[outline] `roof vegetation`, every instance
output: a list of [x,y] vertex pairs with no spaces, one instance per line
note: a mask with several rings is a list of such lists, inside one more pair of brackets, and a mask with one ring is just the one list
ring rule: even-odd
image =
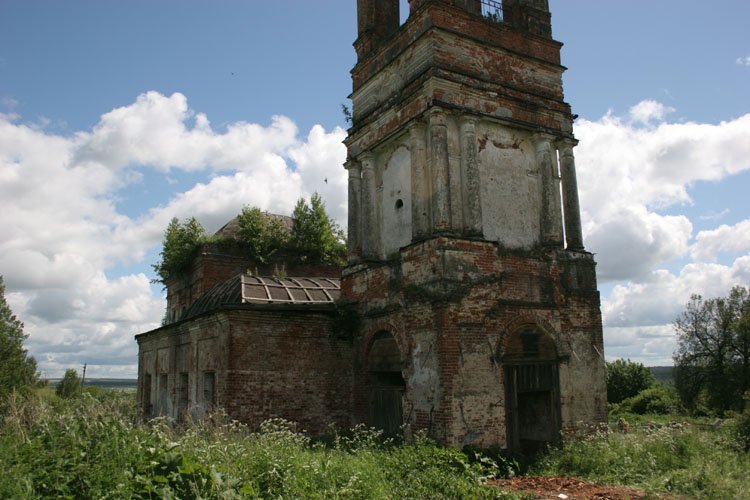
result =
[[291,229],[285,225],[282,218],[263,211],[256,207],[245,206],[237,218],[237,229],[233,235],[207,235],[202,225],[192,216],[182,223],[178,218],[173,218],[165,230],[160,260],[152,266],[157,276],[152,282],[166,284],[167,279],[182,276],[187,272],[202,246],[208,244],[235,245],[243,249],[251,259],[266,264],[278,251],[285,250],[301,263],[344,264],[346,255],[345,234],[335,221],[330,218],[325,209],[325,205],[319,194],[314,193],[308,202],[303,198],[299,199],[293,211]]

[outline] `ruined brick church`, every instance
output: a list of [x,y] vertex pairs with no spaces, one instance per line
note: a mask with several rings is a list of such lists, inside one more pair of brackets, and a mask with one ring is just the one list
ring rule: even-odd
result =
[[[560,44],[552,38],[547,0],[411,0],[407,21],[400,23],[399,0],[358,0],[357,63],[353,70],[352,125],[345,143],[348,149],[348,264],[344,267],[301,265],[279,259],[264,266],[237,253],[205,245],[185,278],[168,283],[168,316],[164,326],[136,337],[139,347],[138,396],[144,416],[199,417],[210,408],[222,408],[229,416],[255,427],[267,418],[283,417],[316,435],[362,422],[395,433],[404,425],[427,433],[448,446],[478,445],[527,450],[557,439],[562,430],[607,419],[601,318],[593,257],[583,246],[574,157],[573,115],[563,96]],[[232,222],[220,231],[232,232]]]

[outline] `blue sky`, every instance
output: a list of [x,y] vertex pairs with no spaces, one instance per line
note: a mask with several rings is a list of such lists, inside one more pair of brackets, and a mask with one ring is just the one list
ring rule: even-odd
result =
[[[48,377],[88,362],[92,376],[135,376],[135,334],[158,325],[165,305],[159,288],[148,284],[163,230],[169,218],[195,215],[212,231],[248,204],[288,214],[297,198],[320,190],[332,214],[345,222],[344,119],[341,109],[351,89],[349,72],[355,61],[356,7],[355,0],[285,1],[1,0],[0,5],[0,194],[5,208],[0,215],[0,273],[5,277],[8,299],[30,335],[27,345]],[[711,3],[675,0],[616,2],[596,0],[550,0],[554,37],[564,43],[565,96],[579,116],[575,133],[582,142],[576,150],[587,249],[597,254],[605,327],[605,353],[608,358],[627,357],[652,365],[669,363],[675,343],[670,324],[693,292],[713,296],[726,293],[732,285],[750,285],[750,98],[750,39],[747,35],[750,3],[738,0]]]

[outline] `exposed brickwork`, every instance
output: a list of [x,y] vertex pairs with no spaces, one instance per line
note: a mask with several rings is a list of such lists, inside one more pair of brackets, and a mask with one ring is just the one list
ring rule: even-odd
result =
[[[313,308],[296,310],[288,307],[272,308],[238,309],[214,313],[197,319],[171,325],[138,337],[140,354],[139,379],[141,383],[151,374],[153,401],[159,402],[158,373],[168,373],[168,407],[156,409],[156,413],[178,418],[178,377],[180,373],[189,373],[189,400],[187,404],[193,417],[201,417],[206,409],[201,378],[206,371],[216,374],[216,405],[222,408],[233,418],[255,428],[266,419],[278,417],[299,423],[301,428],[315,434],[325,434],[331,425],[347,429],[351,424],[352,345],[348,340],[336,339],[331,332],[332,317],[330,309],[317,311]],[[139,401],[143,401],[144,388],[139,386]],[[153,352],[161,352],[160,360],[153,356]]]
[[229,350],[232,354],[227,375],[227,389],[231,395],[226,398],[226,411],[234,417],[255,426],[264,420],[273,417],[280,417],[297,422],[305,429],[316,434],[327,433],[329,424],[347,428],[351,425],[351,344],[345,340],[335,339],[331,333],[331,314],[258,311],[235,311],[230,315],[231,335]]

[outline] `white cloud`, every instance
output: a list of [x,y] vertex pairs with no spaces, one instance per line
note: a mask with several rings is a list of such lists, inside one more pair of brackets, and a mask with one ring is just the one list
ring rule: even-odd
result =
[[659,102],[652,100],[644,100],[632,107],[629,111],[630,118],[635,122],[647,125],[654,121],[662,121],[669,113],[674,112],[674,108],[668,107]]
[[706,214],[699,216],[700,221],[701,220],[718,220],[722,218],[730,213],[730,209],[725,209],[717,213],[715,212],[710,212]]
[[737,253],[750,250],[750,219],[747,219],[732,226],[722,225],[715,229],[702,231],[697,234],[695,243],[691,248],[691,255],[694,260],[712,262],[716,261],[717,257],[720,253]]
[[[639,127],[639,122],[630,122],[609,114],[597,121],[577,120],[575,131],[581,143],[576,149],[578,180],[586,245],[589,250],[597,254],[599,276],[602,281],[636,279],[642,279],[663,263],[687,254],[693,224],[684,216],[670,216],[660,213],[664,208],[692,202],[688,191],[694,183],[707,180],[716,181],[750,168],[750,114],[720,124],[674,123],[661,122],[658,126]],[[633,107],[642,118],[655,118],[664,106],[647,101]]]
[[[617,282],[611,292],[602,299],[606,358],[625,357],[651,365],[671,363],[671,356],[676,344],[671,325],[693,292],[713,296],[726,295],[733,285],[750,283],[750,258],[746,235],[750,233],[746,222],[700,232],[691,247],[693,224],[685,215],[664,215],[664,209],[693,203],[690,193],[692,186],[701,181],[721,181],[750,168],[750,114],[720,124],[670,123],[665,119],[672,110],[655,101],[645,101],[632,107],[627,119],[609,114],[596,121],[582,119],[577,121],[575,131],[580,143],[576,149],[577,169],[586,247],[597,255],[599,282]],[[720,252],[734,253],[734,262],[727,265],[713,263]],[[672,273],[664,269],[689,255],[695,260]]]
[[672,351],[674,347],[675,335],[671,325],[657,325],[659,326],[641,327],[607,328],[605,338],[605,351],[607,360],[622,358],[642,363],[648,366],[663,366],[672,364]]
[[646,280],[616,285],[610,295],[603,300],[602,308],[605,342],[605,352],[608,358],[625,357],[650,365],[671,364],[671,355],[677,344],[671,324],[683,310],[691,295],[696,293],[708,297],[725,296],[733,286],[750,284],[750,254],[739,257],[729,266],[710,263],[692,263],[683,267],[678,275],[664,270],[655,271]]
[[[163,313],[163,298],[154,296],[146,275],[140,273],[111,279],[105,274],[113,265],[138,263],[147,269],[150,263],[142,261],[147,252],[158,244],[170,218],[196,216],[210,232],[217,229],[247,204],[280,213],[290,213],[297,199],[318,190],[326,202],[330,212],[340,223],[346,220],[346,173],[342,166],[347,151],[342,143],[346,133],[339,127],[330,133],[316,125],[305,139],[299,137],[296,125],[287,117],[275,116],[269,126],[241,122],[229,125],[224,132],[213,131],[206,115],[191,112],[183,95],[166,96],[150,91],[138,97],[135,102],[106,113],[92,130],[61,137],[44,131],[44,127],[17,123],[18,117],[0,114],[0,197],[5,203],[0,215],[0,268],[17,314],[25,320],[29,347],[48,376],[58,376],[67,367],[88,361],[92,375],[122,374],[133,377],[136,347],[132,335],[158,326]],[[169,200],[157,199],[145,214],[134,219],[119,212],[115,201],[121,188],[140,180],[145,169],[203,172],[204,180]]]
[[748,282],[750,275],[750,254],[739,258],[730,266],[711,263],[691,263],[683,267],[678,275],[664,270],[655,271],[646,280],[616,285],[609,297],[602,304],[603,322],[608,327],[653,326],[672,322],[683,308],[692,294],[697,293],[709,297],[725,295],[734,286]]
[[749,66],[750,66],[750,55],[744,57],[740,57],[736,60],[736,64],[740,65]]

